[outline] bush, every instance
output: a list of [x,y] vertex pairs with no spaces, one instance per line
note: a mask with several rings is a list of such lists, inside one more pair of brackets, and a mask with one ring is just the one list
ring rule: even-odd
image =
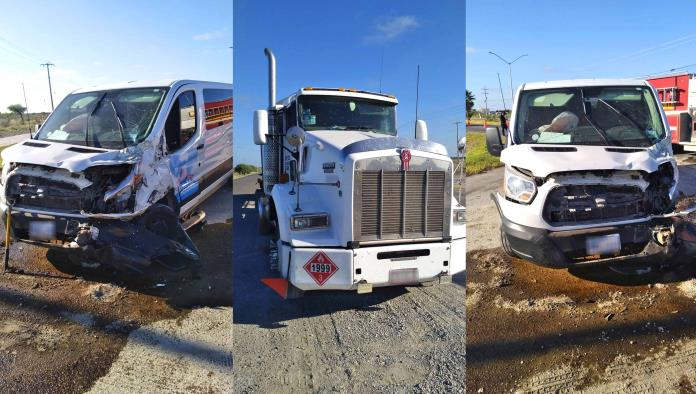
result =
[[244,163],[236,165],[234,170],[236,174],[237,173],[243,175],[251,174],[252,173],[259,172],[260,170],[261,169],[253,165],[247,164],[242,164]]

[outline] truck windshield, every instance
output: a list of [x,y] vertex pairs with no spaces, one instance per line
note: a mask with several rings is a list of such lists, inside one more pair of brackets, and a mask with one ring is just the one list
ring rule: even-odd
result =
[[396,122],[395,104],[383,101],[351,97],[315,95],[309,95],[298,98],[298,104],[299,125],[306,130],[363,130],[383,134],[396,135]]
[[111,149],[120,149],[137,144],[143,141],[152,128],[158,111],[168,88],[133,88],[129,89],[99,91],[71,94],[64,99],[47,120],[35,138],[41,140]]
[[619,87],[583,87],[525,91],[521,93],[515,123],[515,143],[538,144],[558,144],[649,147],[666,137],[665,131],[662,121],[660,109],[650,88],[643,86],[623,86]]

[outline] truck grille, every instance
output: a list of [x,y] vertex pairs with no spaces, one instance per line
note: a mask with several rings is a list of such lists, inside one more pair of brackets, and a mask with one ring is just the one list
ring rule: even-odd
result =
[[356,194],[355,198],[356,218],[355,238],[359,241],[430,238],[446,236],[449,228],[449,192],[446,171],[403,171],[381,170],[356,171]]
[[25,175],[14,175],[9,178],[6,193],[7,198],[11,201],[14,206],[31,207],[42,209],[54,209],[73,212],[80,212],[82,207],[83,193],[77,185],[53,180],[45,178]]
[[644,200],[644,192],[638,186],[622,185],[571,185],[556,187],[550,192],[546,200],[543,214],[546,221],[552,225],[570,225],[610,220],[627,220],[647,216]]

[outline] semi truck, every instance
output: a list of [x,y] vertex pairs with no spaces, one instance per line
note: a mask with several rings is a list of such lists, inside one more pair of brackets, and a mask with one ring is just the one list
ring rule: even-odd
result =
[[279,271],[276,277],[261,280],[283,297],[290,298],[309,290],[349,290],[366,293],[379,286],[418,284],[424,282],[450,283],[453,275],[465,269],[465,208],[453,196],[453,163],[444,146],[428,140],[426,122],[417,119],[416,138],[398,137],[396,126],[396,96],[353,89],[304,87],[284,99],[276,100],[276,66],[274,53],[268,47],[265,51],[269,65],[269,108],[254,112],[253,123],[254,142],[261,147],[262,173],[258,201],[259,231],[272,236],[271,266]]

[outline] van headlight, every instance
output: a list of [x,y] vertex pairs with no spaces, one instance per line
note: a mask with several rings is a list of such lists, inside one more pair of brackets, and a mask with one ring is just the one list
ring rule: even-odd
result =
[[505,167],[504,188],[505,196],[513,201],[525,204],[530,204],[536,194],[537,189],[534,181],[531,177],[520,172],[512,167]]
[[329,225],[329,214],[325,213],[319,213],[317,214],[311,214],[293,215],[291,218],[291,229],[295,231],[302,230],[306,230],[323,228],[327,228]]
[[456,224],[465,224],[466,220],[465,221],[465,216],[466,210],[464,209],[457,209],[453,210],[453,223]]

